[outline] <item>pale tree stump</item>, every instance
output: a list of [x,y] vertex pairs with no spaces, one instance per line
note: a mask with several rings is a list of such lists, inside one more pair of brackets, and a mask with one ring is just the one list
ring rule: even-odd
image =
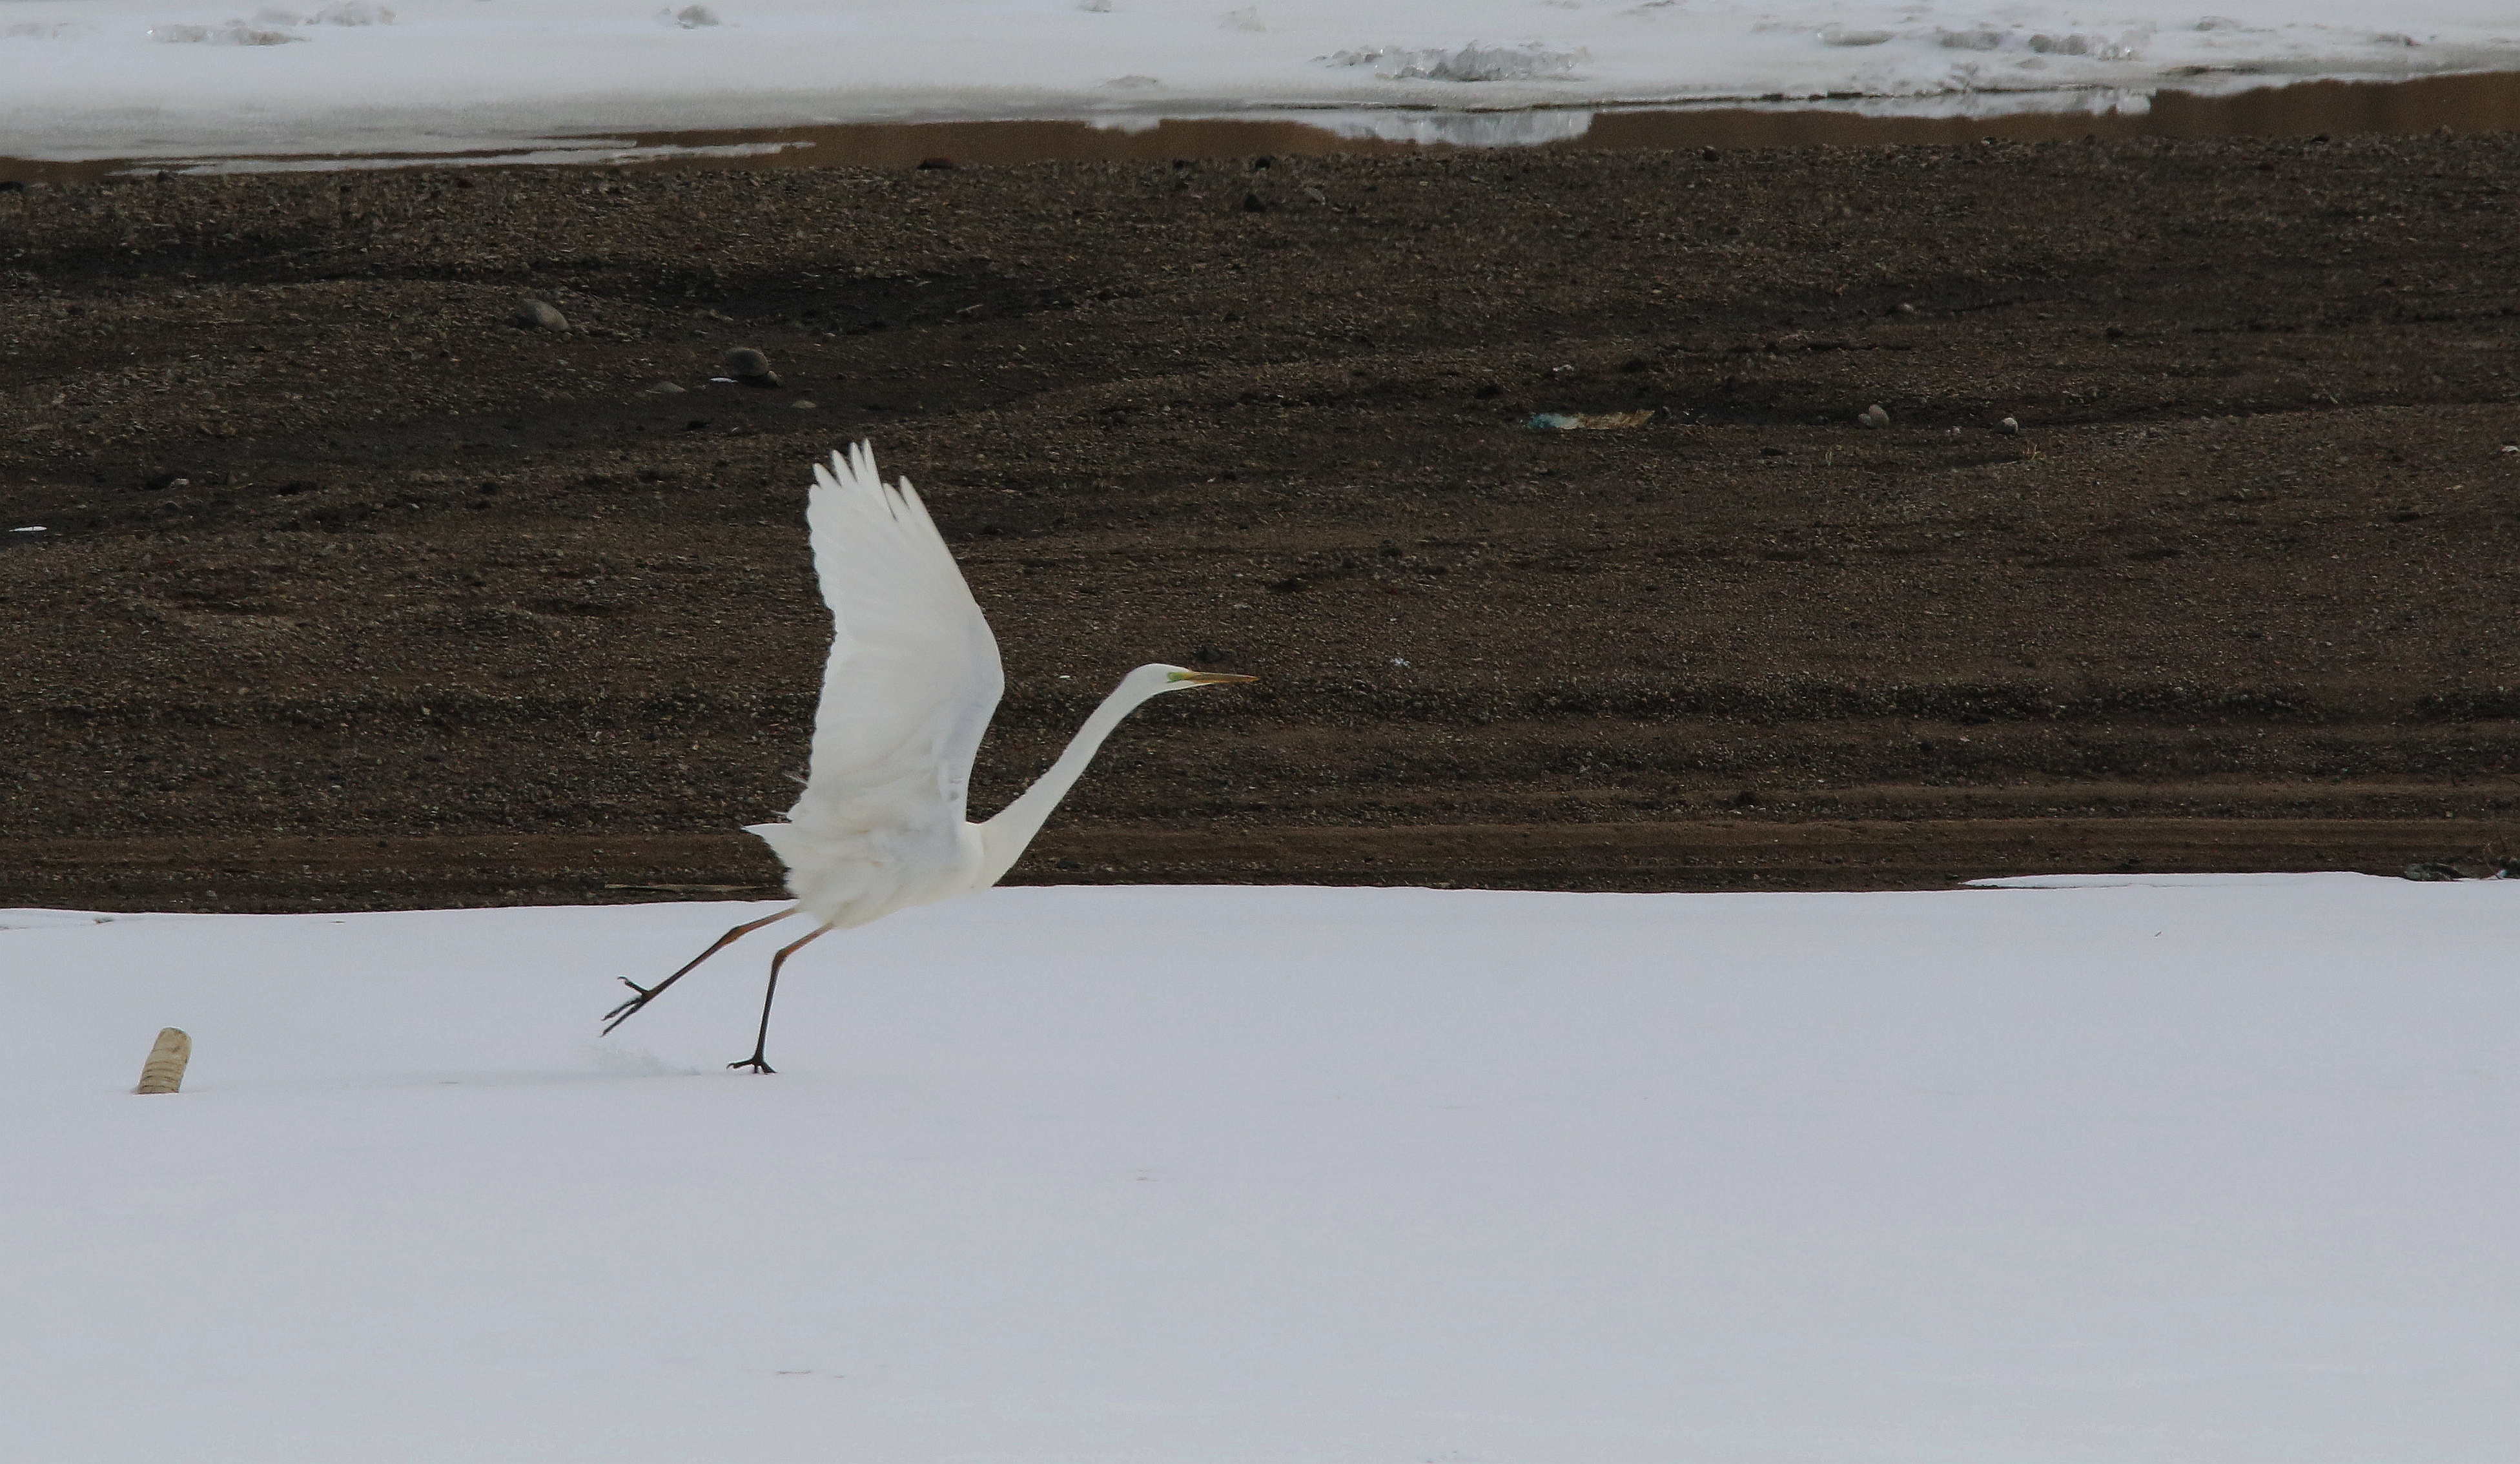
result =
[[160,1030],[145,1063],[140,1081],[134,1092],[141,1094],[177,1093],[190,1058],[191,1040],[186,1032],[169,1027]]

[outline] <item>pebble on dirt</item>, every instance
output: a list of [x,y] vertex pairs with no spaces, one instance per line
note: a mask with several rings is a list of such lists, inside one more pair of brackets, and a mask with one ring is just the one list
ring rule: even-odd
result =
[[2001,420],[1998,430],[2002,435],[2014,435],[2019,434],[2020,428],[2016,418],[2008,416]]
[[744,385],[761,388],[778,388],[782,383],[763,353],[754,347],[739,346],[725,351],[720,361],[728,376]]
[[564,315],[549,302],[534,297],[523,297],[518,300],[514,318],[517,324],[524,328],[566,332],[570,325]]
[[1873,403],[1856,419],[1868,429],[1879,429],[1889,425],[1890,417],[1884,408],[1877,403]]

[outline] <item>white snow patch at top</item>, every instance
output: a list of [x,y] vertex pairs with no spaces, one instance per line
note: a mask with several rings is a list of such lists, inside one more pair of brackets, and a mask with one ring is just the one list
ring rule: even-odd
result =
[[[1106,6],[1057,0],[745,0],[736,15],[698,5],[656,11],[614,0],[341,0],[297,23],[245,19],[219,0],[12,0],[0,41],[0,131],[19,155],[72,157],[462,143],[469,135],[963,117],[1089,116],[1158,107],[1171,116],[1287,107],[1511,109],[1820,94],[1952,99],[2094,88],[2127,91],[2206,76],[2400,75],[2520,65],[2520,18],[2486,0],[2410,0],[2383,15],[2342,0],[2186,10],[2163,0],[2129,0],[2095,10],[2073,0],[2015,0],[1993,8],[1943,0],[1790,0],[1784,4],[1532,4],[1525,0],[1291,0],[1221,10],[1210,0],[1138,0]],[[1110,85],[1112,79],[1162,78],[1160,103]],[[152,37],[225,44],[151,45]]]

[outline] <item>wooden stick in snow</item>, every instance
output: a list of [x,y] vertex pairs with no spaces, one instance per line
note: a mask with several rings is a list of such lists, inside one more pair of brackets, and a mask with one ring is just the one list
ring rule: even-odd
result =
[[160,1031],[145,1063],[140,1081],[134,1092],[141,1094],[177,1093],[190,1058],[191,1040],[186,1032],[169,1027]]

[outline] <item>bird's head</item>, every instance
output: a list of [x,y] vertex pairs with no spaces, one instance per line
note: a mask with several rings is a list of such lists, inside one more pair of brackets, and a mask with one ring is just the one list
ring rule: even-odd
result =
[[1137,668],[1124,679],[1123,686],[1141,691],[1148,697],[1169,692],[1192,689],[1196,687],[1252,682],[1258,680],[1254,676],[1199,671],[1165,663],[1151,663]]

